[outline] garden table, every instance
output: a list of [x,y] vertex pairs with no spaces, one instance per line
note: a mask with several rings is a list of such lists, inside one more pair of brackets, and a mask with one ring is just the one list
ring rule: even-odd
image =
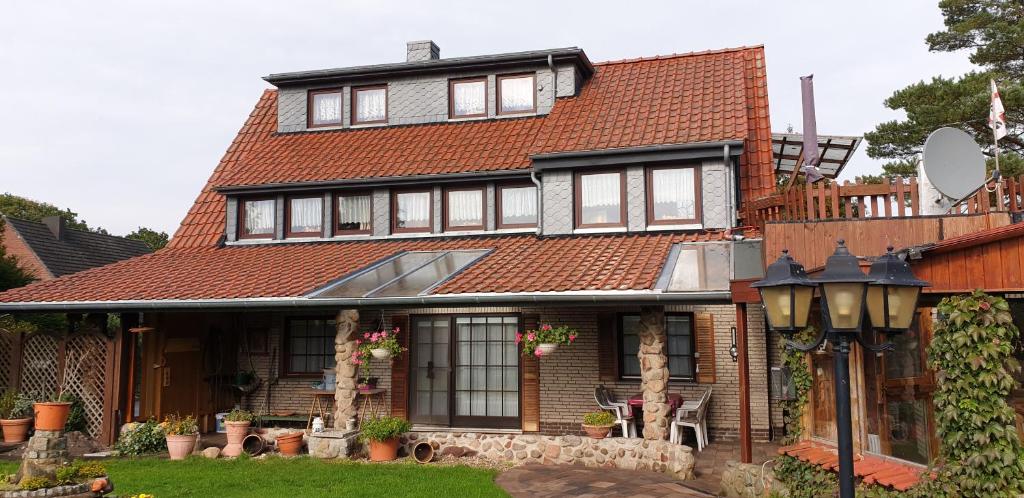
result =
[[[312,389],[312,393],[313,397],[307,421],[306,433],[310,431],[315,412],[319,411],[319,416],[323,419],[325,426],[328,426],[328,418],[331,412],[330,407],[335,398],[335,390]],[[327,410],[325,414],[325,409]]]
[[357,390],[358,396],[362,397],[358,411],[358,422],[360,428],[364,420],[375,418],[382,414],[385,407],[384,394],[386,390],[382,388],[374,388],[376,389]]
[[[683,399],[681,395],[677,393],[669,393],[667,396],[670,407],[670,413],[674,413],[683,403]],[[642,409],[644,403],[643,394],[641,393],[632,396],[628,399],[628,403],[631,408],[635,410],[638,409]]]

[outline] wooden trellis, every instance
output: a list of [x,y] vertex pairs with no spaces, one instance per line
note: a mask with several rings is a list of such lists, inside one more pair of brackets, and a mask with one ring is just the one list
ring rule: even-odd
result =
[[65,392],[76,396],[83,402],[89,435],[99,436],[103,426],[103,419],[106,357],[110,342],[106,337],[95,333],[85,333],[72,336],[68,339],[64,356],[63,372],[67,379]]
[[8,332],[0,331],[0,391],[13,387],[13,366],[15,361],[14,352],[15,334]]
[[20,390],[38,396],[48,396],[56,391],[58,382],[58,339],[51,335],[43,333],[36,333],[25,338],[22,350],[22,360]]

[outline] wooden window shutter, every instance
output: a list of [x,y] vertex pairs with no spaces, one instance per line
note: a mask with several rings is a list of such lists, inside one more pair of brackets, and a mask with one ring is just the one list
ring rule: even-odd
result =
[[[540,416],[539,362],[535,356],[520,356],[521,372],[521,416],[522,430],[526,432],[539,432]],[[536,330],[539,325],[539,316],[535,314],[527,314],[523,317],[522,330]]]
[[399,343],[407,350],[393,359],[391,371],[391,416],[408,419],[409,377],[410,354],[408,350],[412,331],[409,325],[409,315],[394,315],[391,319],[392,327],[399,328]]
[[602,382],[616,382],[619,378],[619,370],[618,339],[616,333],[617,326],[616,321],[616,314],[608,312],[599,312],[596,317],[597,321],[598,356],[599,380]]
[[697,361],[697,369],[696,378],[698,383],[713,383],[716,381],[715,372],[715,336],[713,318],[711,313],[703,312],[699,312],[694,315],[694,322],[696,349],[699,354]]

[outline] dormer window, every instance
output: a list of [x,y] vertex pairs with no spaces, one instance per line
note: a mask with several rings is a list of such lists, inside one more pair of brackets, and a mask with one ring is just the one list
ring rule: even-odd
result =
[[273,238],[275,230],[275,200],[271,198],[269,199],[246,199],[241,202],[239,238]]
[[342,125],[342,91],[339,89],[331,89],[327,90],[318,90],[309,92],[308,103],[308,114],[309,118],[308,127],[334,126],[338,126]]
[[534,184],[510,184],[508,185],[499,185],[497,189],[497,228],[504,229],[537,227],[537,190]]
[[287,210],[288,228],[286,236],[291,237],[318,237],[322,235],[323,223],[323,196],[313,197],[293,197],[288,199]]
[[670,166],[647,168],[647,220],[649,225],[670,225],[696,223],[700,223],[700,175],[697,167],[689,167]]
[[535,99],[536,92],[535,79],[535,74],[528,74],[524,75],[506,75],[497,77],[498,114],[515,114],[536,112]]
[[432,190],[419,190],[417,191],[401,191],[392,193],[392,231],[396,233],[431,232],[433,209]]
[[625,174],[621,171],[594,173],[577,173],[575,184],[575,211],[577,228],[621,227],[625,225]]
[[446,231],[473,230],[484,230],[484,187],[471,187],[469,188],[451,188],[445,190],[445,203],[444,207]]
[[387,85],[377,85],[375,86],[357,87],[352,89],[352,124],[358,124],[385,123],[387,120]]
[[487,117],[487,81],[485,77],[474,78],[455,80],[450,80],[449,99],[449,105],[450,117],[455,118]]
[[336,201],[336,222],[334,234],[338,235],[353,234],[371,234],[372,200],[371,195],[367,193],[355,194],[349,193],[337,194]]

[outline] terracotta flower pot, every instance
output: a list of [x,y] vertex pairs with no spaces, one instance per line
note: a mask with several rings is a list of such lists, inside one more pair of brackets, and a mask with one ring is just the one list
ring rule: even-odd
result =
[[63,430],[69,416],[71,406],[71,402],[42,402],[33,404],[35,415],[35,427],[38,430],[53,431],[61,431]]
[[303,432],[295,432],[276,437],[278,449],[282,455],[289,456],[298,456],[301,450],[303,439]]
[[382,441],[369,440],[369,457],[371,461],[389,461],[397,459],[397,456],[399,444],[399,439],[397,437]]
[[381,348],[375,348],[371,349],[371,353],[374,358],[379,359],[386,359],[391,357],[391,353],[387,349]]
[[613,426],[597,426],[582,424],[583,429],[589,437],[596,439],[603,439],[607,437],[611,430]]
[[183,460],[193,452],[198,436],[196,433],[191,435],[167,435],[166,440],[171,461],[172,460]]
[[243,449],[242,442],[248,434],[251,423],[250,421],[225,421],[227,444],[224,448],[221,454],[226,457],[237,457],[242,453]]
[[558,349],[558,343],[541,343],[537,345],[536,349],[540,350],[543,355],[549,355]]
[[32,418],[25,418],[21,419],[6,419],[0,420],[0,427],[2,427],[3,439],[4,443],[18,443],[26,441],[29,428],[32,424]]

